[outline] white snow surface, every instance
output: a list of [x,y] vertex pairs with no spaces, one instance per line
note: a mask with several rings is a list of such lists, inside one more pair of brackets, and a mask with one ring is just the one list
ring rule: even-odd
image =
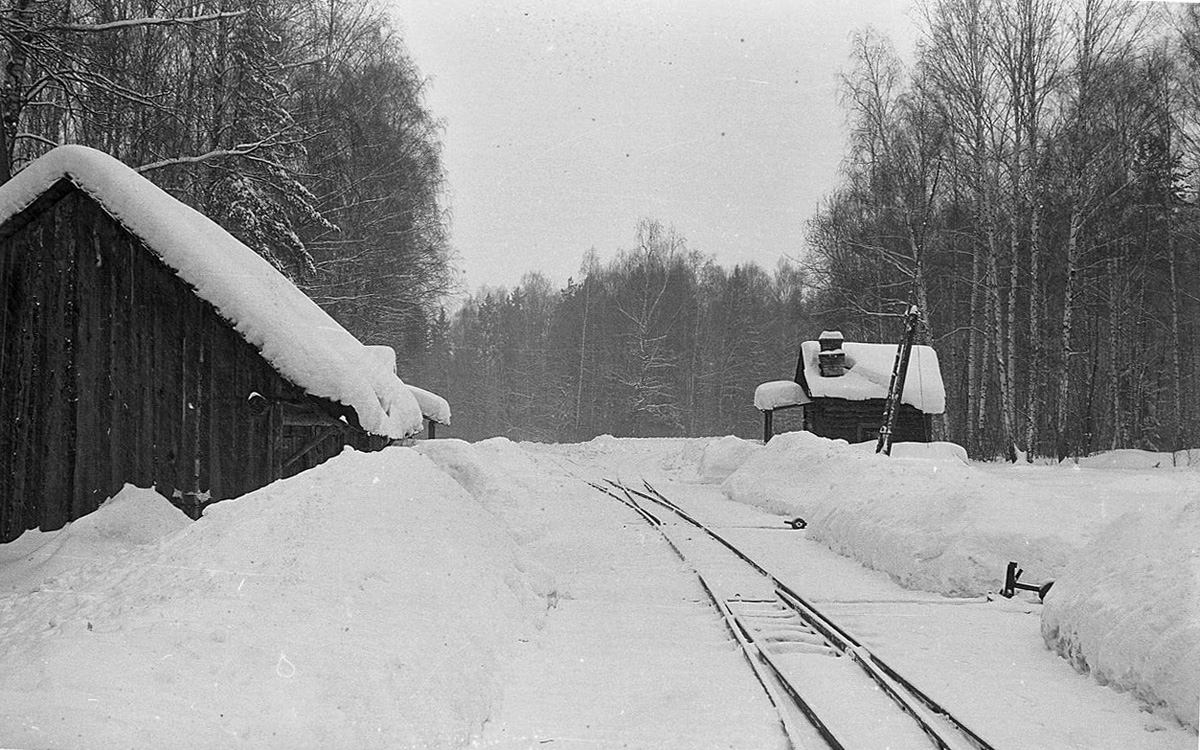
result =
[[[646,479],[748,548],[776,573],[1003,748],[1184,750],[1196,746],[1195,708],[1200,702],[1197,619],[1200,471],[969,464],[957,446],[897,444],[893,457],[802,433],[787,433],[764,445],[740,439],[598,439],[574,446],[438,440],[367,454],[348,451],[311,470],[211,508],[193,523],[152,491],[127,487],[95,513],[54,532],[32,531],[0,549],[0,747],[351,748],[559,747],[767,748],[784,746],[777,719],[690,570],[636,514],[581,481]],[[1057,580],[1044,607],[1027,591],[1011,601],[961,598],[997,590],[1010,558],[1026,569],[1023,581]],[[797,515],[810,522],[805,532],[785,527]]]
[[[897,350],[896,345],[853,342],[843,342],[846,371],[840,377],[823,377],[820,373],[818,357],[820,346],[818,341],[806,341],[801,344],[804,374],[810,397],[833,397],[852,400],[883,399],[887,397]],[[913,345],[901,401],[929,414],[939,414],[945,411],[945,391],[936,351],[927,346]]]
[[890,577],[904,587],[966,598],[1001,591],[1008,561],[1019,562],[1023,582],[1057,581],[1048,596],[1044,634],[1048,644],[1069,656],[1078,669],[1091,669],[1099,681],[1132,692],[1150,704],[1166,706],[1178,720],[1195,729],[1200,696],[1200,613],[1197,603],[1200,592],[1200,474],[1193,471],[1143,471],[967,464],[958,446],[897,444],[891,457],[803,432],[782,434],[743,461],[721,486],[728,497],[781,515],[806,519],[807,536]]
[[423,415],[431,420],[440,424],[447,425],[451,424],[451,409],[447,400],[434,393],[408,383],[409,389],[416,401]]
[[706,445],[700,459],[699,474],[706,481],[722,481],[742,466],[760,447],[755,443],[732,436],[726,436],[715,440]]
[[800,385],[792,380],[778,380],[764,383],[757,386],[754,396],[754,405],[757,410],[764,411],[810,403],[809,399]]
[[[210,507],[202,520],[115,554],[99,543],[88,552],[82,539],[102,537],[122,505],[111,503],[57,534],[73,536],[72,559],[76,566],[42,582],[34,591],[0,597],[0,747],[160,747],[425,748],[463,747],[477,734],[501,695],[498,666],[506,648],[534,630],[546,606],[527,581],[515,540],[478,501],[426,458],[407,448],[390,448],[374,454],[346,452],[314,470]],[[5,567],[34,567],[49,561],[34,550],[25,561],[10,561]],[[143,501],[139,512],[152,519],[161,512]],[[136,524],[138,513],[122,513],[121,525]]]
[[33,162],[0,188],[0,224],[24,209],[58,180],[66,177],[103,206],[110,215],[141,240],[232,325],[283,376],[311,394],[351,406],[367,432],[394,438],[415,434],[424,427],[416,401],[395,372],[379,366],[377,355],[372,353],[275,268],[211,220],[166,193],[127,166],[106,154],[81,146],[59,146]]
[[1188,449],[1172,452],[1159,452],[1135,449],[1119,449],[1077,459],[1075,463],[1084,468],[1131,469],[1168,469],[1193,467],[1200,467],[1200,449]]
[[1109,523],[1071,560],[1047,596],[1042,623],[1043,636],[1049,644],[1082,671],[1089,671],[1098,681],[1129,690],[1149,704],[1162,706],[1195,730],[1200,724],[1200,595],[1200,499],[1193,499],[1181,508],[1165,509],[1162,513],[1131,512]]
[[98,511],[79,519],[60,531],[48,532],[29,530],[13,542],[0,546],[0,596],[7,594],[24,594],[37,591],[47,581],[85,561],[100,557],[118,557],[189,525],[190,519],[153,490],[139,488],[126,484],[123,489],[103,503]]

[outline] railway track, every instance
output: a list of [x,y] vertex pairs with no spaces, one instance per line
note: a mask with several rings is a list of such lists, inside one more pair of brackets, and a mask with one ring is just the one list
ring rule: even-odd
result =
[[929,750],[990,750],[994,747],[751,557],[663,495],[646,481],[640,489],[607,479],[591,486],[630,508],[661,534],[679,558],[694,570],[713,606],[718,610],[780,716],[780,722],[794,747],[851,750],[879,748]]

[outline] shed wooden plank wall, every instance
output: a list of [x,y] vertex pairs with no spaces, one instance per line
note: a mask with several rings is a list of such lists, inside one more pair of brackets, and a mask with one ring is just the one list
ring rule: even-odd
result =
[[[95,509],[126,482],[155,488],[195,514],[201,500],[233,497],[336,455],[347,442],[366,448],[381,444],[351,430],[335,430],[310,453],[284,467],[287,458],[329,427],[285,427],[284,402],[328,411],[329,403],[307,396],[275,372],[208,304],[85,194],[62,185],[25,212],[27,221],[0,234],[0,291],[4,296],[0,335],[0,542],[11,540],[28,528],[54,529]],[[266,414],[251,415],[246,399],[254,391],[273,402]]]

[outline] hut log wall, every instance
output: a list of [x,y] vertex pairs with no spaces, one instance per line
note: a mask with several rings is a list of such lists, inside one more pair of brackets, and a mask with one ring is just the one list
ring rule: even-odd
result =
[[[805,406],[805,427],[816,434],[833,439],[843,439],[853,443],[876,438],[882,423],[885,403],[883,399],[857,401],[829,398],[816,398],[812,403]],[[907,404],[901,404],[893,437],[895,442],[929,442],[931,433],[931,421],[929,416]]]

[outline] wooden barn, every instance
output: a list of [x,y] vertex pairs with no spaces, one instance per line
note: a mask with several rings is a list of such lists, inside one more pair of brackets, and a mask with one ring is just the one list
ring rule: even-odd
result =
[[211,502],[241,494],[310,467],[351,446],[370,450],[421,430],[423,417],[414,396],[378,351],[363,346],[268,263],[207,218],[179,202],[113,158],[80,146],[55,148],[0,188],[0,542],[11,541],[29,528],[51,530],[92,511],[126,483],[155,488],[195,518]]
[[[771,433],[771,414],[780,409],[800,408],[802,429],[824,437],[855,443],[877,439],[882,422],[897,349],[897,345],[844,342],[840,332],[827,331],[816,341],[802,342],[794,380],[765,383],[756,391],[755,404],[764,414],[764,439],[769,440]],[[936,352],[931,347],[916,345],[912,350],[893,437],[895,442],[931,442],[933,416],[945,412],[945,393]]]

